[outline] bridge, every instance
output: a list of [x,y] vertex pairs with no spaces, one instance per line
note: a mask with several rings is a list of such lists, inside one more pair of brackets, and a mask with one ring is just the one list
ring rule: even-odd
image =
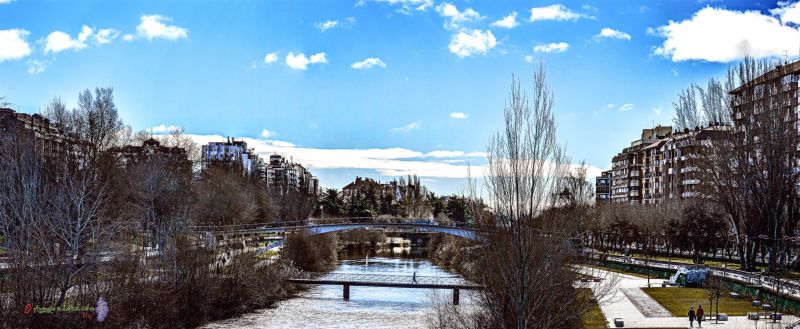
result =
[[391,229],[404,231],[425,232],[423,233],[434,232],[448,234],[472,240],[478,240],[478,228],[474,225],[456,222],[445,224],[426,219],[356,217],[358,218],[338,218],[318,219],[312,218],[301,221],[277,221],[273,222],[235,225],[207,226],[190,226],[189,229],[205,235],[207,240],[207,244],[215,245],[218,236],[224,238],[231,236],[242,236],[266,233],[282,233],[304,231],[311,235],[315,235],[361,228],[370,228]]
[[463,289],[467,290],[472,289],[480,289],[481,286],[470,283],[461,278],[449,277],[413,276],[409,276],[378,274],[350,273],[329,273],[303,272],[290,277],[289,282],[300,284],[329,285],[339,285],[343,286],[343,299],[346,301],[350,299],[350,286],[381,287],[406,288],[437,289],[453,289],[453,305],[459,305],[459,291]]

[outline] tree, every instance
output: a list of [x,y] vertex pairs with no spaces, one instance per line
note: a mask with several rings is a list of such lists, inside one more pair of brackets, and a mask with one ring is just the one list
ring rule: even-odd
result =
[[450,220],[461,223],[467,223],[471,221],[471,217],[469,212],[468,201],[466,197],[457,195],[453,195],[448,197],[444,212]]
[[[705,190],[701,192],[724,209],[729,223],[734,232],[738,251],[743,269],[754,270],[757,242],[769,245],[769,271],[776,271],[778,260],[785,254],[778,242],[785,235],[792,235],[800,219],[800,204],[796,187],[800,179],[800,173],[794,169],[798,156],[797,107],[793,102],[792,82],[779,78],[783,71],[780,65],[772,72],[776,66],[768,60],[756,60],[748,56],[740,63],[728,69],[723,80],[710,79],[706,88],[693,85],[679,94],[679,101],[674,104],[676,111],[675,123],[678,128],[690,128],[691,124],[710,127],[708,136],[703,140],[704,150],[699,161],[701,177]],[[768,237],[759,241],[761,235]]]
[[577,278],[571,264],[574,250],[569,241],[576,233],[578,225],[572,218],[556,211],[546,211],[556,205],[558,192],[562,191],[569,162],[556,139],[556,125],[553,113],[553,96],[546,81],[544,64],[540,64],[534,73],[534,89],[530,101],[520,89],[518,80],[514,78],[505,110],[505,127],[490,139],[488,150],[488,168],[486,184],[494,215],[477,218],[481,224],[494,228],[481,238],[489,243],[481,249],[478,281],[486,287],[478,293],[482,320],[481,326],[499,328],[573,328],[581,326],[580,320],[584,310],[588,308],[588,299],[581,298],[573,285]]
[[715,312],[716,316],[716,323],[719,323],[719,300],[723,294],[727,291],[727,284],[725,280],[718,276],[709,273],[706,278],[705,285],[706,291],[710,306],[709,310],[714,310],[714,305],[716,302],[716,308]]
[[320,203],[323,211],[326,216],[330,217],[334,217],[338,216],[342,213],[344,206],[339,193],[337,189],[330,188],[325,190],[322,195],[320,199]]

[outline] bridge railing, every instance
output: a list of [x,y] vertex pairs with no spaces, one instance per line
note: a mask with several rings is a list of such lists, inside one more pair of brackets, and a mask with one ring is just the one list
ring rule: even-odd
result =
[[454,277],[426,276],[391,275],[385,274],[349,273],[340,273],[336,272],[332,273],[306,272],[302,272],[292,276],[292,280],[321,281],[331,281],[347,283],[377,283],[410,284],[440,285],[445,286],[454,286],[458,285],[467,286],[473,286],[474,284],[468,282],[462,278]]
[[408,218],[384,218],[362,217],[350,217],[346,218],[326,218],[322,219],[312,218],[306,220],[292,221],[277,221],[247,224],[227,225],[204,225],[190,226],[189,229],[200,232],[221,232],[242,231],[259,230],[275,228],[294,228],[333,225],[364,224],[392,224],[399,225],[406,224],[418,226],[447,227],[476,230],[479,227],[473,224],[456,222],[442,223],[432,220]]

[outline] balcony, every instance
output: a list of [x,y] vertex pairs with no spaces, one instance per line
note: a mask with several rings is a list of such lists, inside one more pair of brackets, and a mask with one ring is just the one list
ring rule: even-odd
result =
[[681,184],[684,185],[694,185],[699,184],[699,180],[697,179],[686,179],[688,180],[683,180]]
[[699,170],[699,167],[695,166],[693,166],[689,167],[681,168],[680,173],[685,173],[697,171]]

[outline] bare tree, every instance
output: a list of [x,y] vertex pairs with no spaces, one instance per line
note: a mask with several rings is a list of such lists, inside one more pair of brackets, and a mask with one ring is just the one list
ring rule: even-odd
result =
[[54,212],[35,230],[36,240],[47,255],[48,261],[57,272],[58,288],[60,294],[56,303],[57,308],[63,304],[67,292],[75,283],[76,279],[97,263],[101,253],[115,233],[114,224],[105,218],[105,211],[108,206],[105,186],[96,184],[91,173],[86,170],[76,168],[74,164],[68,163],[63,166],[58,177],[60,183],[55,188],[55,193],[49,203]]
[[[755,258],[757,243],[769,246],[769,271],[776,271],[777,262],[785,252],[779,242],[783,235],[792,235],[800,217],[797,188],[800,175],[794,168],[797,157],[798,136],[796,95],[791,86],[797,82],[781,78],[781,68],[768,61],[748,57],[736,66],[729,68],[723,80],[711,79],[705,89],[694,85],[679,95],[679,101],[675,103],[676,115],[675,122],[678,127],[690,128],[689,123],[710,127],[709,132],[703,139],[704,151],[699,161],[705,196],[711,199],[724,209],[735,237],[742,267],[751,270],[755,268]],[[699,102],[695,101],[695,90],[699,91]],[[764,235],[768,239],[758,239]]]
[[582,326],[579,319],[590,303],[573,286],[578,274],[574,271],[575,247],[569,242],[576,233],[578,225],[573,218],[553,209],[556,205],[558,193],[563,189],[569,162],[556,139],[556,125],[553,113],[554,98],[547,84],[543,63],[534,72],[533,96],[529,99],[521,90],[517,78],[513,79],[511,91],[505,109],[505,128],[490,139],[488,150],[488,168],[486,184],[493,216],[478,216],[483,224],[490,228],[482,239],[488,244],[482,249],[477,280],[486,287],[478,293],[482,309],[477,316],[481,326],[499,328],[573,328]]

